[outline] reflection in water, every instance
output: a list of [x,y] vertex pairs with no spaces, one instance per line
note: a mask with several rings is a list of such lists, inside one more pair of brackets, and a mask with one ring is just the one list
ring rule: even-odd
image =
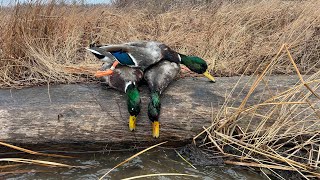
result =
[[[174,150],[158,148],[145,153],[137,157],[131,161],[116,169],[109,174],[105,179],[120,179],[140,175],[156,173],[183,173],[196,175],[200,178],[176,176],[156,177],[148,178],[149,179],[170,180],[175,179],[181,180],[186,179],[223,180],[250,180],[265,179],[257,173],[239,167],[231,166],[196,166],[197,169],[193,169],[178,156]],[[11,168],[10,171],[18,170],[22,170],[38,171],[20,174],[13,174],[0,176],[0,179],[12,179],[16,180],[35,179],[39,180],[44,179],[60,179],[95,180],[99,178],[111,168],[137,152],[112,152],[110,153],[102,153],[82,154],[73,159],[64,159],[43,157],[39,157],[38,159],[49,160],[73,165],[80,166],[87,166],[82,168],[74,168],[70,169],[66,168],[52,168],[30,165],[20,166],[15,169]]]

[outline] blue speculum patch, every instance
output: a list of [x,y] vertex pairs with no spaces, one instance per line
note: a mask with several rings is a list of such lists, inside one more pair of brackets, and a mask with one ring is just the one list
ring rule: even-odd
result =
[[111,54],[121,63],[119,64],[128,65],[135,65],[135,64],[131,58],[128,54],[128,53],[120,51],[116,51],[118,52],[111,52]]

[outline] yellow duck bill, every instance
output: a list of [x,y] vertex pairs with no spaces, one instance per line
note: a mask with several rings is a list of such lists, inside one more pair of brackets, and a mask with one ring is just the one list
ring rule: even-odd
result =
[[152,122],[153,133],[153,137],[156,138],[160,137],[159,136],[160,129],[160,125],[158,121],[153,121],[155,122]]
[[134,116],[130,116],[129,121],[129,127],[130,131],[134,131],[136,127],[136,118],[138,117]]
[[207,70],[202,74],[205,76],[210,80],[213,82],[215,82],[215,81],[214,77],[210,74],[208,70]]

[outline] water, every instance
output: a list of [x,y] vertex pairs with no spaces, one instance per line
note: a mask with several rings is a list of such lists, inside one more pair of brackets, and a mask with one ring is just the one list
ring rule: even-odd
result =
[[[265,179],[261,175],[246,168],[225,165],[219,166],[203,166],[195,165],[196,169],[193,168],[180,158],[173,149],[161,149],[159,148],[145,153],[139,156],[108,174],[105,179],[121,179],[139,175],[159,173],[183,173],[197,175],[199,178],[176,176],[167,176],[147,178],[148,179],[170,180],[179,179],[177,180],[190,179],[217,180],[223,179],[224,180],[250,180]],[[36,172],[9,174],[0,176],[0,179],[19,180],[26,180],[30,179],[34,180],[49,179],[70,179],[85,180],[98,179],[113,167],[127,158],[135,154],[137,152],[128,151],[130,152],[88,153],[79,155],[74,159],[67,159],[44,157],[38,157],[38,159],[53,161],[80,166],[88,166],[81,168],[56,168],[30,165],[26,165],[13,168],[10,168],[10,171],[21,170],[34,171]],[[35,155],[28,158],[32,158],[35,159]]]

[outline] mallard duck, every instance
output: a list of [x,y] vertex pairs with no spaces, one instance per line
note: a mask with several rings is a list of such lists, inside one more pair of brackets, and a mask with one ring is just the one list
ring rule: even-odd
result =
[[165,60],[163,60],[148,69],[144,72],[144,78],[146,81],[148,85],[150,92],[150,101],[148,105],[148,115],[149,119],[152,123],[152,134],[154,138],[158,138],[159,136],[160,129],[159,118],[161,106],[160,96],[162,93],[172,81],[176,78],[180,71],[180,67],[179,64]]
[[207,64],[204,60],[199,57],[195,56],[188,56],[177,52],[173,50],[169,47],[163,43],[154,41],[139,41],[137,42],[131,42],[122,44],[108,45],[102,45],[98,46],[92,45],[87,49],[90,51],[98,58],[104,61],[113,62],[113,65],[108,70],[104,71],[98,71],[95,75],[96,77],[100,77],[112,74],[114,70],[118,64],[126,65],[130,67],[138,67],[143,71],[150,66],[162,60],[166,60],[172,62],[179,63],[183,64],[191,70],[199,74],[203,74],[207,77],[213,82],[215,82],[215,80],[210,74],[207,69]]
[[[136,119],[140,112],[140,103],[141,103],[139,91],[137,87],[138,84],[143,77],[143,73],[140,69],[132,68],[125,66],[119,65],[117,69],[115,69],[113,74],[109,76],[103,76],[101,79],[102,83],[106,84],[112,88],[126,93],[127,97],[127,108],[130,115],[129,120],[129,129],[130,131],[134,131],[136,127]],[[111,64],[106,62],[103,66],[102,69],[103,70],[110,68]]]
[[[176,63],[164,60],[163,60],[158,63],[154,65],[147,69],[144,73],[144,78],[148,84],[150,91],[150,101],[148,105],[148,115],[149,119],[152,123],[152,132],[153,137],[158,138],[160,133],[160,127],[159,118],[161,107],[161,103],[160,96],[172,81],[176,78],[180,71],[180,66]],[[178,54],[181,56],[181,62],[185,65],[192,71],[200,74],[204,74],[207,78],[214,82],[214,78],[208,73],[207,68],[207,63],[202,59],[198,57],[194,56],[186,56],[182,54]]]

